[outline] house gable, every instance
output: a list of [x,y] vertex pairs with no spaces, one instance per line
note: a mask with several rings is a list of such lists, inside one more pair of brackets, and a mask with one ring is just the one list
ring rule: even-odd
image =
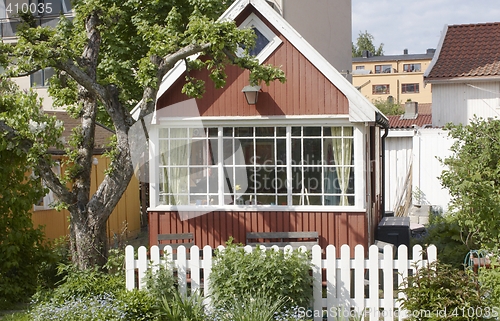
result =
[[[312,47],[279,15],[264,0],[240,0],[235,2],[221,18],[242,21],[252,12],[261,18],[265,24],[275,31],[283,42],[264,62],[282,67],[288,80],[285,84],[275,83],[263,87],[257,106],[248,106],[244,99],[241,89],[248,84],[248,72],[233,66],[228,66],[227,71],[228,76],[225,89],[213,89],[211,81],[207,81],[207,91],[202,99],[197,101],[202,116],[257,116],[280,115],[344,115],[354,122],[374,122],[379,111],[364,97]],[[184,83],[183,76],[185,68],[184,63],[179,63],[166,77],[160,87],[157,110],[188,98],[179,92]],[[207,72],[197,72],[192,75],[204,80],[208,79]]]

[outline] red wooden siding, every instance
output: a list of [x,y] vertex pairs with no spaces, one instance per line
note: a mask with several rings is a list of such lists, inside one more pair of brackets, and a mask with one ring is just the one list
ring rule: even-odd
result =
[[[262,88],[257,105],[253,106],[248,105],[241,90],[244,86],[248,85],[249,72],[234,66],[228,66],[226,70],[227,74],[226,87],[216,90],[206,71],[193,71],[190,75],[206,81],[206,92],[202,99],[197,99],[197,104],[201,116],[216,116],[303,115],[349,114],[349,106],[347,98],[332,84],[292,45],[282,36],[283,43],[265,62],[277,66],[281,66],[286,75],[287,81],[283,84],[277,81],[273,82],[268,86],[262,83]],[[159,109],[190,98],[180,92],[185,82],[184,77],[180,77],[159,99],[157,103]]]
[[232,236],[236,242],[245,243],[246,239],[246,233],[250,232],[293,231],[317,231],[320,236],[320,244],[323,248],[330,244],[334,245],[339,248],[344,244],[349,244],[353,250],[356,244],[368,245],[366,213],[346,213],[338,212],[334,213],[320,212],[283,212],[279,211],[259,212],[239,212],[221,211],[213,212],[187,220],[181,221],[177,212],[155,212],[149,212],[149,240],[151,245],[157,244],[157,235],[173,233],[194,233],[195,242],[200,248],[206,245],[214,247],[224,244]]

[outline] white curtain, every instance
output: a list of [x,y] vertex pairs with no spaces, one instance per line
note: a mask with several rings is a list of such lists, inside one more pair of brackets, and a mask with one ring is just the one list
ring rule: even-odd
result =
[[[168,184],[174,199],[169,203],[173,205],[184,205],[188,204],[188,171],[189,139],[186,128],[171,128],[170,131],[170,140],[169,138],[170,146],[168,151],[170,161],[169,166],[170,170],[170,174],[168,177]],[[179,195],[181,194],[187,194],[185,195]]]
[[[337,173],[340,189],[341,189],[340,206],[346,206],[350,205],[348,200],[347,193],[351,169],[350,164],[351,166],[352,152],[352,146],[353,142],[352,135],[352,127],[331,127],[331,134],[336,137],[332,139],[332,143],[334,160],[337,169]],[[349,138],[345,138],[344,136],[349,136]],[[342,135],[342,128],[344,132]]]

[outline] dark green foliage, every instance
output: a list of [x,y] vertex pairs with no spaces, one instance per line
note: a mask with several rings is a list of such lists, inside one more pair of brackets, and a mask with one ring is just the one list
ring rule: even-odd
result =
[[272,301],[276,301],[283,297],[287,299],[286,307],[295,306],[307,307],[312,297],[312,277],[310,273],[310,262],[308,254],[296,250],[286,254],[282,251],[267,250],[267,251],[255,250],[251,253],[247,253],[242,247],[229,242],[225,250],[217,252],[210,278],[212,288],[213,302],[219,306],[225,306],[233,300],[245,301],[257,296],[265,296]]
[[[27,154],[20,150],[16,150],[16,146],[22,142],[9,139],[8,134],[0,132],[0,266],[0,308],[5,307],[13,303],[24,300],[34,293],[37,287],[37,275],[40,265],[49,255],[48,247],[43,244],[43,233],[41,229],[33,226],[30,211],[35,203],[46,193],[39,180],[30,175],[30,160]],[[22,121],[22,119],[13,117],[11,113],[17,103],[23,102],[30,108],[36,108],[37,101],[35,95],[18,92],[16,87],[10,82],[0,79],[0,123],[13,123]]]
[[457,141],[451,147],[453,155],[442,162],[447,168],[440,177],[443,186],[448,189],[451,196],[450,211],[461,228],[463,233],[467,233],[467,238],[474,238],[484,248],[497,248],[500,241],[500,192],[500,119],[487,120],[475,118],[467,125],[448,125],[447,127],[450,131],[449,135]]
[[461,228],[455,218],[450,215],[444,215],[430,214],[430,220],[427,229],[427,234],[416,242],[425,248],[428,245],[432,244],[436,246],[440,262],[447,264],[459,269],[464,267],[464,260],[471,247],[475,247],[471,240],[469,240],[469,244],[465,244],[467,235],[464,235]]
[[352,44],[352,57],[362,57],[365,50],[369,51],[372,55],[377,56],[381,56],[384,54],[383,49],[384,44],[382,42],[377,49],[375,47],[373,43],[374,37],[369,33],[365,29],[365,32],[359,32],[356,44]]
[[482,298],[479,284],[477,279],[477,275],[467,272],[462,269],[456,269],[446,264],[440,263],[436,261],[428,266],[417,270],[416,274],[407,278],[404,282],[405,288],[401,291],[408,297],[401,300],[402,307],[409,312],[409,320],[419,321],[424,320],[451,320],[455,321],[470,320],[484,320],[486,316],[493,316],[494,310],[490,308]]

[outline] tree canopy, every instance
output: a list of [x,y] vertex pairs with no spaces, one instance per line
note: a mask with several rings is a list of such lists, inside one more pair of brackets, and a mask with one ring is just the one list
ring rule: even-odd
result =
[[[0,84],[0,146],[0,185],[2,189],[0,193],[0,258],[0,309],[26,298],[36,290],[37,275],[41,261],[46,258],[43,242],[43,233],[41,229],[33,226],[31,219],[31,210],[45,192],[40,179],[30,173],[35,160],[29,156],[37,153],[43,144],[51,141],[50,137],[40,140],[41,131],[32,124],[36,122],[46,127],[51,127],[53,132],[58,132],[56,120],[38,113],[40,102],[33,93],[22,93],[11,81],[3,80]],[[22,132],[24,136],[32,138],[28,145],[25,140],[17,139],[18,134],[6,129],[5,126],[16,127],[18,132]]]
[[[81,120],[81,126],[75,130],[66,152],[68,169],[60,178],[52,172],[46,144],[29,157],[37,158],[35,170],[57,197],[61,206],[69,209],[72,259],[80,268],[85,269],[95,265],[104,266],[107,256],[106,221],[125,190],[133,174],[129,142],[129,130],[135,122],[129,111],[137,105],[140,109],[139,121],[154,111],[157,92],[163,77],[179,60],[187,63],[186,84],[182,91],[192,97],[200,97],[204,91],[205,83],[190,76],[189,71],[204,68],[208,70],[215,87],[225,86],[225,67],[230,63],[250,70],[250,83],[255,84],[277,80],[284,81],[284,74],[279,68],[261,64],[247,53],[255,44],[255,33],[250,29],[239,30],[233,21],[216,20],[231,2],[223,0],[175,0],[161,1],[139,0],[77,0],[73,2],[75,15],[72,20],[62,16],[56,28],[36,26],[32,16],[23,15],[25,23],[18,29],[16,45],[0,44],[0,62],[6,69],[5,77],[22,77],[48,67],[55,69],[55,75],[50,80],[49,93],[53,97],[55,106],[64,107],[72,116]],[[109,154],[111,163],[104,179],[94,194],[90,196],[90,182],[96,120],[108,123],[114,129],[116,138]],[[26,123],[12,124],[0,120],[3,132],[8,132],[27,144],[34,144],[39,141],[17,130],[17,126],[26,126]],[[50,142],[55,133],[48,131],[43,138]],[[246,48],[244,56],[236,55],[238,47]],[[204,60],[191,58],[197,53]]]
[[366,29],[364,33],[360,31],[357,40],[356,44],[352,43],[352,57],[362,57],[364,51],[369,51],[372,55],[377,56],[382,56],[384,53],[383,48],[384,44],[382,42],[376,49],[373,43],[374,39],[373,35],[371,35]]
[[451,197],[450,212],[465,232],[464,241],[469,244],[478,243],[485,247],[497,248],[500,240],[500,119],[485,120],[478,118],[474,118],[469,125],[448,125],[449,136],[456,139],[451,148],[453,155],[441,161],[447,168],[440,177],[443,186],[449,190]]

